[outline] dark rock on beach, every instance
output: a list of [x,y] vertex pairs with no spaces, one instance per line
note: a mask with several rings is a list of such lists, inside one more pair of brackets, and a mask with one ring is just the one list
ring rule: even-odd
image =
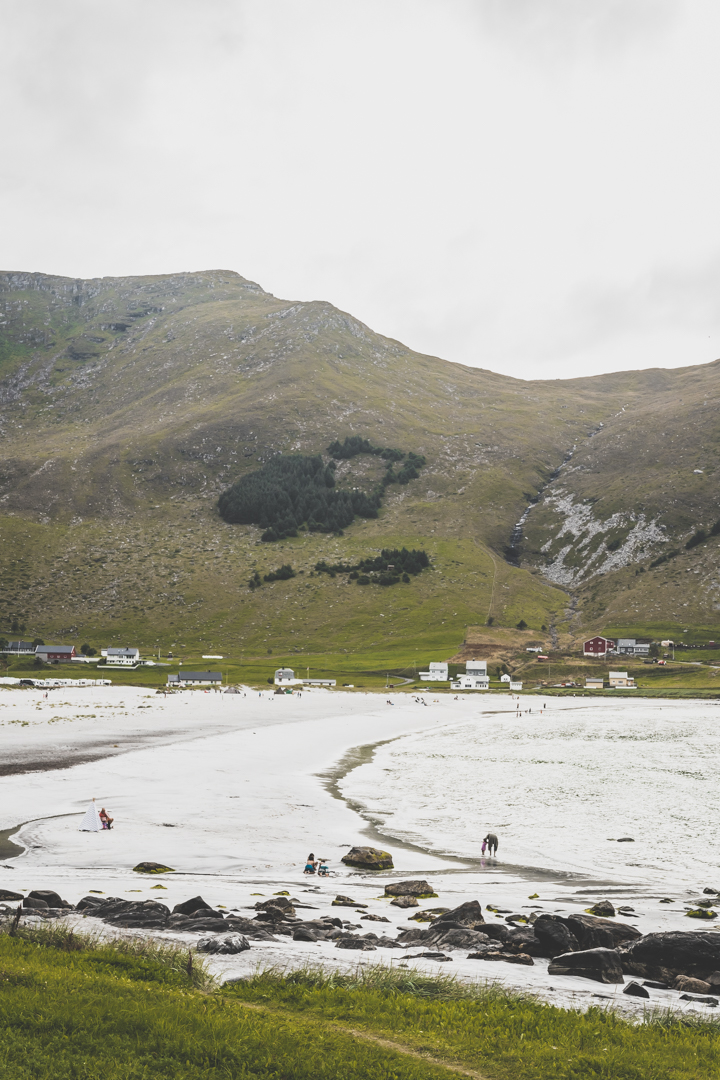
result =
[[332,906],[361,907],[366,909],[367,905],[358,902],[347,896],[340,894],[338,894],[332,902]]
[[642,986],[636,982],[632,981],[623,988],[622,994],[649,999],[650,995],[645,986]]
[[420,879],[412,879],[386,885],[384,892],[386,896],[412,896],[422,898],[433,897],[437,895],[433,890],[431,885],[427,881]]
[[376,848],[364,846],[360,847],[353,847],[341,860],[346,866],[369,870],[388,870],[394,868],[392,856],[388,853]]
[[361,916],[361,920],[378,922],[389,923],[390,921],[388,918],[374,914],[366,914]]
[[640,938],[641,934],[636,928],[628,924],[612,921],[586,914],[572,914],[563,920],[579,942],[581,949],[589,949],[601,947],[612,949],[627,941]]
[[442,925],[473,929],[480,926],[484,926],[485,922],[480,903],[476,900],[463,903],[456,908],[451,909],[434,920],[431,926],[436,928]]
[[409,895],[407,896],[401,895],[395,897],[391,902],[391,906],[396,906],[403,909],[419,906],[417,898],[414,896]]
[[623,983],[623,971],[617,950],[601,947],[566,953],[556,957],[552,960],[548,968],[548,975],[567,975],[578,976],[604,983]]
[[562,919],[554,915],[541,915],[534,924],[533,931],[541,949],[540,955],[552,958],[567,952],[577,951],[580,947],[578,940]]
[[193,915],[196,911],[203,909],[210,909],[210,905],[199,895],[176,905],[173,909],[173,914]]
[[701,979],[693,978],[688,976],[680,975],[675,980],[673,984],[673,989],[683,992],[695,994],[709,994],[712,989],[710,982]]
[[245,937],[239,934],[233,934],[223,937],[219,937],[202,939],[198,942],[197,947],[198,951],[215,954],[236,954],[251,949],[250,944]]
[[594,915],[602,917],[614,917],[616,913],[614,905],[608,900],[603,900],[598,902],[589,909],[589,912]]
[[62,908],[72,909],[73,905],[62,899],[56,891],[48,890],[33,890],[28,894],[29,898],[43,900],[51,909]]
[[534,966],[534,961],[531,956],[526,953],[520,952],[509,952],[497,947],[478,948],[473,952],[468,954],[467,959],[472,959],[499,962],[505,962],[527,966]]
[[150,861],[144,861],[137,864],[133,869],[134,872],[151,874],[162,873],[175,872],[172,868],[168,867],[163,864]]
[[23,896],[22,894],[3,889],[0,889],[0,901],[23,901]]
[[294,930],[293,935],[292,933],[293,940],[314,943],[318,941],[318,935],[309,928],[302,926]]
[[672,983],[679,974],[706,980],[720,968],[720,935],[711,931],[681,931],[648,934],[635,941],[624,943],[619,952],[625,974],[666,981]]
[[26,909],[43,911],[47,911],[51,906],[43,900],[28,896],[22,902],[22,907]]
[[346,936],[338,938],[336,942],[335,947],[340,949],[364,951],[374,951],[377,947],[370,942],[361,938],[353,936]]

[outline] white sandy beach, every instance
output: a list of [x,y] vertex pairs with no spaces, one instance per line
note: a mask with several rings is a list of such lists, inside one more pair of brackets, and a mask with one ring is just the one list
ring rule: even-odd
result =
[[[695,852],[703,837],[684,822],[684,841],[668,866],[656,858],[649,816],[638,806],[633,823],[634,846],[603,839],[604,848],[582,851],[595,812],[604,833],[610,825],[607,806],[573,802],[557,787],[570,765],[563,763],[541,784],[521,746],[524,735],[535,732],[552,741],[558,723],[571,734],[591,716],[605,724],[602,760],[607,758],[607,741],[617,740],[616,772],[634,761],[623,749],[622,729],[647,731],[652,719],[681,733],[673,753],[682,753],[684,724],[698,721],[689,703],[656,702],[551,700],[542,720],[540,699],[524,698],[521,724],[510,699],[427,694],[427,707],[404,695],[385,696],[312,690],[290,697],[248,690],[246,696],[191,692],[165,697],[145,690],[109,687],[52,691],[0,690],[0,830],[15,829],[12,839],[26,850],[0,864],[0,889],[54,888],[73,904],[90,891],[129,899],[160,898],[170,906],[199,893],[212,905],[248,912],[256,900],[282,890],[315,907],[304,916],[332,913],[393,937],[414,912],[397,909],[381,898],[385,883],[404,876],[427,876],[440,896],[421,905],[452,907],[471,898],[515,912],[583,910],[604,897],[633,906],[638,916],[626,919],[641,931],[698,929],[684,914],[681,903],[716,881],[701,877],[715,866],[714,852]],[[530,988],[561,1005],[614,1001],[633,1012],[644,1007],[616,989],[573,977],[547,977],[547,961],[536,959],[533,967],[466,960],[466,951],[451,954],[454,962],[410,961],[423,969]],[[336,950],[331,942],[305,943],[287,940],[253,943],[250,952],[210,961],[226,977],[235,977],[263,964],[320,962],[345,968],[361,963],[407,963],[400,949],[353,954]],[[396,871],[377,874],[348,871],[339,860],[355,844],[373,844],[392,852]],[[92,796],[117,819],[112,832],[80,833],[77,827]],[[553,799],[559,824],[574,814],[578,844],[564,853],[550,849]],[[337,893],[348,894],[391,923],[361,923],[359,912],[329,906]],[[318,880],[301,874],[308,851],[328,859],[334,876]],[[720,709],[696,702],[706,710],[700,721],[710,760]],[[500,833],[499,860],[479,860],[479,842],[490,827]],[[166,863],[177,872],[149,880],[131,871],[142,859]],[[690,1007],[671,992],[653,991],[650,1006]],[[609,782],[597,762],[591,783],[600,793]],[[163,934],[191,944],[198,935]],[[104,924],[70,916],[107,934]],[[513,789],[522,812],[512,812]],[[536,844],[527,843],[534,822]],[[606,803],[619,798],[608,788]]]

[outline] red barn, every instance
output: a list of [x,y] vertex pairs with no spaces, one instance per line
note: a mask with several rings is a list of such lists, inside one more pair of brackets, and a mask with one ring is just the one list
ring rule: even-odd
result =
[[615,646],[615,642],[611,639],[607,639],[601,636],[597,636],[585,641],[583,647],[583,655],[593,657],[604,657],[608,653],[614,650]]

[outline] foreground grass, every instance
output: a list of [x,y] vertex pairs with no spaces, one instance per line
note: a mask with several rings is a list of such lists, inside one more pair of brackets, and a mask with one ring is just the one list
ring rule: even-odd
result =
[[583,1014],[564,1010],[493,987],[468,987],[448,977],[425,977],[411,971],[372,969],[353,977],[335,976],[309,971],[285,975],[267,971],[227,992],[244,1001],[273,1006],[285,1013],[341,1024],[380,1035],[499,1080],[577,1080],[602,1077],[619,1080],[703,1080],[720,1074],[720,1025],[658,1015],[639,1025],[628,1023],[613,1012],[596,1007]]
[[167,1077],[182,1080],[258,1077],[273,1080],[341,1078],[345,1080],[443,1080],[460,1075],[493,1080],[706,1080],[720,1071],[720,1025],[659,1016],[635,1026],[600,1008],[579,1015],[494,988],[468,987],[449,978],[422,976],[410,970],[371,969],[352,976],[335,976],[309,970],[289,974],[267,971],[218,991],[194,956],[189,968],[188,953],[146,944],[107,944],[59,930],[26,932],[19,938],[0,933],[0,1074],[10,1080],[124,1080]]

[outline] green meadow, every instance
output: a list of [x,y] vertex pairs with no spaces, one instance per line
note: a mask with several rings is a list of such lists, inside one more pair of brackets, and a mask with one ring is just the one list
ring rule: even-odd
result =
[[9,934],[0,932],[0,1069],[7,1080],[301,1080],[446,1080],[457,1076],[499,1080],[714,1080],[720,1068],[720,1024],[651,1013],[635,1023],[599,1006],[582,1013],[559,1008],[488,985],[464,985],[446,976],[429,977],[407,969],[372,968],[341,976],[308,969],[288,975],[270,970],[219,988],[195,955],[150,944],[102,943],[57,928]]

